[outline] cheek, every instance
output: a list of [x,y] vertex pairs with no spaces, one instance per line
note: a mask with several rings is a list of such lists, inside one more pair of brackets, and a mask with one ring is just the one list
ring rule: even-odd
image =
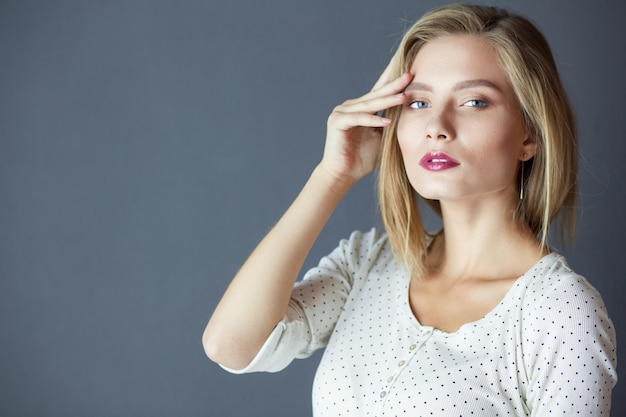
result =
[[500,183],[502,180],[505,184],[514,183],[516,176],[518,165],[518,153],[517,138],[503,132],[502,135],[484,143],[473,150],[472,155],[472,165],[478,170],[487,182],[489,178]]
[[414,160],[417,153],[415,144],[405,138],[398,136],[398,145],[400,152],[401,159],[406,173],[410,176],[412,168],[414,164],[410,162]]
[[506,115],[500,120],[491,120],[487,122],[469,125],[465,131],[468,133],[467,137],[473,139],[467,141],[468,148],[472,149],[472,153],[490,155],[494,157],[509,159],[516,158],[522,143],[524,139],[522,129],[513,121],[506,121]]
[[423,150],[420,146],[422,142],[417,137],[414,126],[410,123],[406,123],[406,118],[404,124],[401,118],[398,123],[397,134],[397,141],[400,152],[401,159],[405,174],[414,189],[419,189],[419,181],[420,177],[419,172],[419,161],[423,154]]
[[418,142],[415,127],[411,124],[407,118],[401,116],[398,122],[397,131],[397,136],[398,144],[400,148],[403,158],[406,161],[409,156],[416,147]]
[[501,136],[489,140],[481,141],[477,141],[468,148],[465,157],[467,162],[479,172],[484,172],[488,177],[490,171],[497,176],[509,177],[513,173],[517,158],[513,138],[505,136]]

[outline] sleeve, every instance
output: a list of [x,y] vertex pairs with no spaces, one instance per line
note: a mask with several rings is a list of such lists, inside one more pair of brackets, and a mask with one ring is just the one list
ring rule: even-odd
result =
[[274,329],[256,356],[246,368],[239,370],[230,369],[222,366],[227,371],[239,374],[254,372],[277,372],[285,368],[296,358],[307,358],[316,350],[326,346],[353,286],[355,273],[367,266],[361,262],[365,259],[372,259],[371,253],[374,247],[380,247],[382,240],[375,228],[366,233],[353,232],[349,239],[342,240],[332,253],[322,258],[317,267],[311,269],[305,274],[303,279],[295,284],[288,307],[287,313]]
[[527,404],[533,416],[557,415],[564,416],[576,415],[597,416],[609,416],[612,390],[617,381],[616,364],[616,341],[614,328],[600,295],[585,278],[568,270],[554,273],[547,279],[556,283],[537,292],[542,294],[536,298],[525,321],[524,360],[528,379]]

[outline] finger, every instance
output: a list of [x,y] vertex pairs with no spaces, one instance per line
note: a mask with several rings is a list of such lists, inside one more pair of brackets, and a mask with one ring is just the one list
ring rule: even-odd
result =
[[373,90],[359,98],[352,101],[355,102],[369,100],[373,98],[384,97],[382,96],[394,95],[402,92],[409,84],[414,76],[408,72],[401,75],[397,78],[379,87],[375,90]]
[[349,113],[363,112],[368,113],[375,113],[402,104],[406,101],[406,95],[402,92],[391,95],[389,95],[347,102],[337,107],[336,110],[340,112]]
[[408,72],[403,74],[394,80],[382,86],[375,90],[373,90],[360,97],[344,101],[339,107],[342,107],[355,104],[376,98],[398,94],[404,91],[414,76]]
[[371,127],[375,128],[380,127],[384,127],[390,124],[391,120],[383,117],[368,113],[349,113],[333,112],[329,118],[328,123],[329,127],[336,129],[345,131],[355,127]]

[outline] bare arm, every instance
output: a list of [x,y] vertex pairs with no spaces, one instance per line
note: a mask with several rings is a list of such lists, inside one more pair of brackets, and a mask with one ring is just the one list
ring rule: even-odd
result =
[[402,92],[412,77],[408,73],[393,81],[388,82],[389,67],[383,74],[371,92],[357,99],[347,101],[335,108],[329,117],[324,155],[298,196],[279,221],[253,252],[236,275],[216,308],[203,334],[203,343],[206,353],[213,360],[232,369],[242,369],[254,358],[268,336],[276,325],[285,315],[292,288],[308,253],[336,206],[356,182],[375,168],[380,147],[380,130],[390,122],[374,113],[404,103],[405,97]]

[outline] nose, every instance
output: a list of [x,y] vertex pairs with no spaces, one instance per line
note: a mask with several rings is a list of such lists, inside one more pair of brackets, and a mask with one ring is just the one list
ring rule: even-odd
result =
[[454,130],[452,121],[449,112],[442,108],[439,112],[433,112],[425,127],[425,135],[426,139],[437,139],[448,140],[454,138]]

